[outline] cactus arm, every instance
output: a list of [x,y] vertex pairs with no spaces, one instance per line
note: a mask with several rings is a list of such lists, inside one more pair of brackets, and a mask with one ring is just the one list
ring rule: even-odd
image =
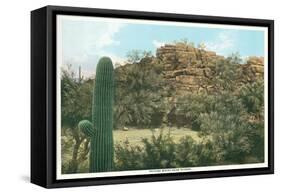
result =
[[78,127],[85,135],[89,137],[93,137],[95,133],[93,125],[90,121],[86,120],[83,120],[78,123]]

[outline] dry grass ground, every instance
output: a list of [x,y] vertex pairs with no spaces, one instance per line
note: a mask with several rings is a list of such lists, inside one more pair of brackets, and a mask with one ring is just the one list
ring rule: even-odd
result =
[[[129,128],[128,130],[114,130],[113,132],[114,144],[122,143],[128,140],[132,146],[136,146],[137,145],[142,147],[143,146],[142,139],[144,138],[151,139],[153,132],[156,136],[160,134],[162,129],[163,130],[163,134],[168,134],[169,132],[173,139],[176,143],[183,137],[188,136],[192,137],[195,141],[200,141],[200,138],[198,136],[198,132],[190,130],[191,129],[185,128],[179,128],[181,129],[174,128],[156,129],[152,130],[148,129],[133,129]],[[62,160],[63,164],[67,166],[69,163],[71,159],[72,155],[72,148],[66,150],[62,150]],[[88,172],[88,160],[85,160],[80,163],[78,168],[78,172],[83,173]],[[64,138],[68,138],[66,137],[64,136]]]
[[198,137],[198,133],[187,128],[182,128],[178,129],[176,128],[172,128],[170,129],[167,128],[163,129],[156,129],[152,130],[148,129],[128,129],[127,131],[121,130],[114,130],[113,133],[114,139],[114,143],[121,143],[127,140],[129,141],[131,145],[142,145],[142,139],[145,138],[150,139],[153,133],[156,135],[160,135],[161,130],[163,130],[163,134],[168,134],[170,131],[170,134],[173,138],[175,142],[178,142],[181,138],[185,136],[189,136],[193,138],[194,140],[198,141],[201,139]]

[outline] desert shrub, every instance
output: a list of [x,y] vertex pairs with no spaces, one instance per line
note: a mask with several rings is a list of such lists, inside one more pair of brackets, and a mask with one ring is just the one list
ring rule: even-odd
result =
[[251,123],[252,129],[248,134],[251,146],[250,155],[251,156],[249,162],[263,162],[264,160],[264,124],[263,120],[255,123]]
[[215,99],[207,93],[201,93],[199,94],[189,94],[182,96],[178,97],[176,101],[176,105],[174,114],[178,117],[182,116],[184,121],[184,125],[191,128],[196,131],[200,130],[200,122],[198,119],[201,113],[210,112],[213,108]]
[[173,168],[182,167],[188,167],[201,166],[212,165],[216,163],[216,157],[214,153],[214,143],[209,140],[197,142],[188,136],[181,138],[179,142],[175,142],[172,137],[168,134],[161,133],[158,135],[153,134],[150,140],[144,138],[141,145],[137,146],[133,146],[127,141],[123,143],[116,145],[115,152],[115,170],[130,170],[153,169]]
[[215,147],[217,156],[219,161],[223,162],[236,163],[240,163],[245,162],[246,158],[250,155],[256,156],[253,150],[256,149],[256,145],[260,145],[259,149],[263,151],[263,144],[259,135],[260,132],[264,130],[262,126],[252,122],[243,103],[241,98],[223,91],[221,95],[213,96],[215,98],[212,111],[208,112],[202,112],[198,118],[200,125],[200,132],[202,136],[211,136],[212,140],[216,142]]
[[217,161],[215,146],[215,142],[210,140],[205,140],[198,144],[197,144],[196,148],[193,153],[195,155],[197,155],[197,162],[195,166],[204,166],[213,165],[217,165],[218,159]]
[[246,84],[242,86],[239,92],[239,96],[242,100],[242,102],[247,110],[248,113],[258,114],[263,113],[264,99],[264,85],[263,80],[257,80],[257,82],[249,83]]
[[163,135],[162,130],[158,136],[157,136],[153,134],[151,140],[145,139],[143,139],[144,149],[143,161],[143,165],[147,168],[151,169],[154,168],[169,168],[176,167],[175,161],[176,155],[176,145],[173,140],[173,138],[169,135],[171,134]]
[[194,151],[196,148],[197,147],[194,140],[190,137],[185,137],[181,139],[179,144],[177,146],[177,155],[176,160],[178,165],[182,167],[186,167],[195,166],[197,163],[198,158],[197,155],[194,155]]
[[143,167],[142,159],[143,157],[143,148],[139,146],[134,146],[130,145],[129,141],[127,139],[125,142],[118,144],[115,145],[115,170],[131,170],[142,169]]
[[115,166],[116,170],[129,170],[146,169],[150,169],[169,168],[176,167],[175,160],[176,162],[176,148],[177,144],[175,144],[171,136],[168,134],[164,135],[162,132],[158,135],[153,134],[150,140],[146,139],[142,139],[142,145],[131,145],[128,141],[115,145]]
[[178,166],[182,167],[203,166],[212,165],[216,163],[216,158],[214,150],[214,142],[213,142],[209,140],[202,140],[199,144],[190,137],[187,136],[182,138],[177,146],[176,162]]

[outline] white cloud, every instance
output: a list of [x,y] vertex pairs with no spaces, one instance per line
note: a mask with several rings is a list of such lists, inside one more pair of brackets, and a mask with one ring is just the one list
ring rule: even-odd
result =
[[108,47],[113,46],[117,46],[121,43],[115,39],[115,35],[126,25],[120,23],[106,22],[80,21],[73,21],[65,20],[63,23],[62,33],[63,57],[63,64],[72,64],[73,68],[76,71],[81,65],[83,74],[87,77],[93,76],[95,71],[96,65],[100,57],[105,56],[110,56],[114,64],[117,62],[122,64],[123,59],[119,57],[112,53],[106,51]]
[[100,51],[95,52],[95,54],[90,54],[77,57],[72,57],[68,60],[63,63],[66,64],[72,64],[72,67],[75,72],[75,76],[78,76],[78,70],[79,66],[81,66],[82,74],[85,77],[93,77],[95,74],[96,66],[98,62],[99,59],[104,56],[110,56],[111,59],[114,66],[119,65],[124,65],[126,60],[126,59],[123,58],[116,55],[116,54],[100,50]]
[[111,23],[107,25],[106,25],[104,30],[102,30],[102,34],[96,39],[95,44],[94,42],[95,47],[100,49],[109,46],[114,45],[118,45],[121,43],[118,41],[114,40],[114,36],[118,31],[119,33],[120,29],[125,25],[118,23]]
[[244,63],[248,63],[247,62],[250,57],[251,56],[241,56],[242,61],[243,65]]
[[228,51],[236,49],[235,48],[235,43],[236,35],[232,32],[228,32],[222,31],[224,32],[220,32],[216,38],[212,41],[207,42],[205,43],[207,50],[209,50],[217,52],[219,54],[224,55],[228,53]]
[[152,43],[156,48],[158,48],[165,45],[165,42],[162,42],[157,40],[153,40]]
[[113,64],[115,65],[117,63],[121,65],[123,65],[126,61],[126,59],[116,55],[116,54],[110,52],[102,51],[101,52],[97,54],[100,56],[110,56],[111,59]]

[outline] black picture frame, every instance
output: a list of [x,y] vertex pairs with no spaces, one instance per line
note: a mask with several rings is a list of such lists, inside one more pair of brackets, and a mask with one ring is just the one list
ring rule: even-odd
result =
[[[102,9],[52,6],[47,6],[31,12],[31,182],[44,187],[49,188],[80,186],[127,183],[160,181],[206,178],[266,174],[274,174],[274,20],[252,19],[224,17],[162,13],[131,11]],[[268,113],[268,167],[262,168],[239,169],[233,170],[220,170],[200,172],[177,173],[165,174],[141,175],[113,177],[56,180],[56,80],[56,14],[87,16],[94,16],[124,18],[169,21],[189,22],[251,26],[260,26],[268,28]]]

